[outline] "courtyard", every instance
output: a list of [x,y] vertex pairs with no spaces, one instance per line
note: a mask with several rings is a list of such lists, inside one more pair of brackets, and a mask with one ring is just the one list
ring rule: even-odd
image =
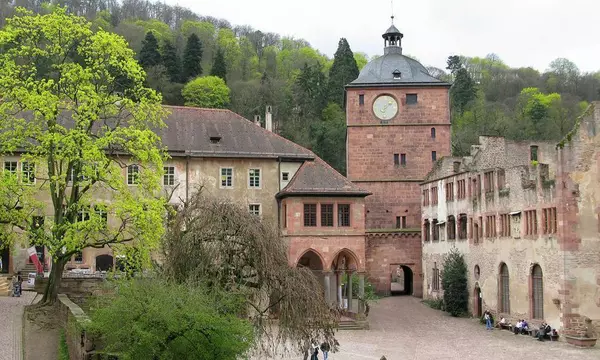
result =
[[[341,345],[341,352],[329,355],[331,360],[351,360],[370,359],[379,360],[383,354],[388,360],[471,359],[484,360],[488,359],[501,360],[512,360],[516,358],[535,358],[547,360],[568,360],[572,359],[583,360],[600,359],[600,348],[586,349],[575,348],[563,342],[537,341],[531,337],[522,335],[515,335],[507,331],[500,330],[486,331],[484,326],[474,319],[454,318],[440,311],[434,310],[421,303],[419,298],[406,296],[384,298],[372,305],[369,320],[371,329],[366,331],[339,331],[337,337]],[[289,359],[296,359],[300,357],[289,357]]]

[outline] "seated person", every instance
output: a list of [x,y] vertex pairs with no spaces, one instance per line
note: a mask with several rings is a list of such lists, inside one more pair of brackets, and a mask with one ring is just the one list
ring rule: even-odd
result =
[[537,332],[537,339],[540,341],[544,341],[544,337],[547,336],[549,336],[552,332],[551,326],[544,322],[543,321]]
[[515,335],[521,333],[523,324],[522,320],[518,320],[518,321],[515,326],[513,330],[513,331]]
[[522,326],[521,333],[524,334],[528,334],[529,330],[529,326],[527,322],[524,320],[522,320]]

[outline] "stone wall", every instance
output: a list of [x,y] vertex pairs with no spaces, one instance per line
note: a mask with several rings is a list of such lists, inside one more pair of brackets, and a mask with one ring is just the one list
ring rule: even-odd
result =
[[89,339],[85,331],[83,330],[86,323],[89,322],[89,318],[80,307],[73,302],[64,294],[59,294],[59,300],[58,305],[60,322],[65,334],[70,360],[86,360],[91,359],[91,356],[95,347],[93,341]]
[[[88,297],[104,294],[107,290],[106,285],[106,281],[104,278],[96,277],[82,277],[72,278],[66,277],[61,280],[61,284],[58,292],[67,296],[74,302],[81,305]],[[34,290],[39,294],[43,294],[47,283],[48,278],[36,278]]]

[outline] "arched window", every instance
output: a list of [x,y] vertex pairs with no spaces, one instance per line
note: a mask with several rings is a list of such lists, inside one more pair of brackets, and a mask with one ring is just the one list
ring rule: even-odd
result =
[[531,298],[532,304],[532,313],[534,319],[543,319],[543,275],[542,270],[540,266],[537,264],[533,266],[532,273],[532,294]]
[[436,130],[435,128],[431,128],[431,138],[436,138]]
[[503,262],[500,267],[500,309],[499,309],[501,313],[510,313],[510,298],[509,277],[509,273],[507,265]]

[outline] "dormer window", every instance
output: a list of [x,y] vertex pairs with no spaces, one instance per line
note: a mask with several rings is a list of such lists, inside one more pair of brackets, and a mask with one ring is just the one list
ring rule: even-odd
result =
[[221,136],[211,136],[210,138],[210,142],[214,144],[218,144],[220,142],[221,138]]
[[401,76],[402,74],[400,70],[396,69],[397,70],[394,70],[392,74],[393,74],[393,78],[396,79],[401,79]]

